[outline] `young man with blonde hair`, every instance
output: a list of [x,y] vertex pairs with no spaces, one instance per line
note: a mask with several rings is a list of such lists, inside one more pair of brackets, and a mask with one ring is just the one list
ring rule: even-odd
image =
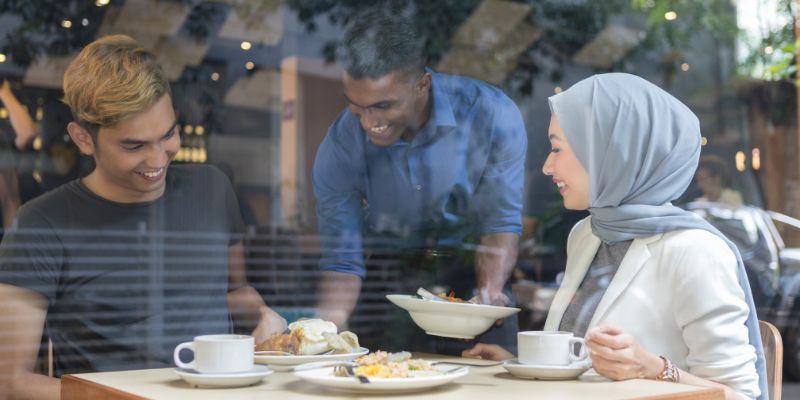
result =
[[32,373],[43,332],[53,342],[55,377],[65,373],[172,366],[171,356],[174,345],[200,334],[232,332],[232,320],[248,325],[257,341],[285,328],[285,321],[266,306],[259,294],[246,283],[241,238],[242,224],[235,196],[225,175],[210,166],[169,166],[181,145],[168,82],[153,55],[128,36],[108,36],[89,44],[70,65],[64,76],[64,100],[75,116],[66,129],[82,153],[93,157],[96,165],[90,174],[43,195],[20,208],[17,227],[6,234],[0,250],[0,398],[59,398],[60,380]]

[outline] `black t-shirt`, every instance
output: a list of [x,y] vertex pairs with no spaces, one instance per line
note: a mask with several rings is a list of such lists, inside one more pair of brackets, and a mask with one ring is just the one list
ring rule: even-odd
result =
[[45,296],[49,302],[45,332],[53,340],[56,374],[172,366],[172,350],[177,344],[202,334],[230,332],[232,327],[227,304],[228,274],[228,247],[239,241],[243,226],[236,199],[227,177],[215,168],[208,166],[173,166],[168,169],[166,190],[160,199],[149,203],[127,204],[116,203],[95,195],[78,179],[26,203],[18,212],[18,227],[7,232],[0,247],[0,282],[34,290]]

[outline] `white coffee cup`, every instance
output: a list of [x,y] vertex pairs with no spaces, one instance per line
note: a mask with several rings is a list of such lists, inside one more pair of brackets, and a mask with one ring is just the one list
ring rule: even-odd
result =
[[[254,337],[245,335],[222,334],[218,335],[208,335],[198,336],[191,342],[183,342],[174,349],[174,362],[179,367],[194,370],[201,373],[234,373],[252,370],[254,365]],[[189,363],[185,363],[180,360],[179,354],[182,349],[190,349],[194,354],[194,359]]]
[[[524,331],[518,333],[518,361],[522,364],[547,365],[560,366],[569,365],[571,362],[585,360],[588,356],[588,352],[583,339],[579,338],[573,337],[573,333],[560,331]],[[581,344],[577,356],[574,351],[575,344]]]

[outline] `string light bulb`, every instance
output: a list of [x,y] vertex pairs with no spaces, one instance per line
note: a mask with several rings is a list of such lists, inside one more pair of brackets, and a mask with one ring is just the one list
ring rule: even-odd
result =
[[742,172],[745,170],[745,165],[746,157],[743,151],[737,151],[735,155],[735,164],[737,171]]
[[751,163],[754,170],[759,170],[761,165],[760,164],[760,149],[758,148],[753,148],[751,153],[752,155],[752,159]]

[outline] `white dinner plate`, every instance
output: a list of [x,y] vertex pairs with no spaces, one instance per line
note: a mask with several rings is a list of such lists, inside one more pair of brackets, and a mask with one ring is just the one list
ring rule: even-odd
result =
[[255,354],[254,361],[259,364],[265,364],[276,371],[289,371],[295,366],[303,364],[315,362],[338,361],[342,361],[351,360],[368,353],[368,349],[361,347],[358,352],[337,354],[315,355],[261,355]]
[[273,371],[265,366],[257,365],[249,371],[239,373],[219,374],[204,374],[191,369],[175,368],[175,373],[192,386],[197,387],[236,387],[253,385],[261,381],[264,377],[273,373]]
[[452,371],[441,375],[426,376],[403,378],[369,378],[369,383],[361,383],[356,377],[338,377],[334,375],[332,367],[295,372],[295,375],[304,380],[335,390],[353,392],[384,393],[397,393],[418,391],[447,384],[468,374],[470,368],[465,366],[460,368],[450,365],[433,367],[442,371]]
[[471,339],[491,328],[496,320],[505,318],[520,312],[519,308],[467,303],[460,303],[422,299],[414,295],[391,294],[386,296],[389,301],[408,311],[413,321],[428,334],[438,336],[465,339]]
[[513,375],[521,378],[547,380],[569,380],[576,379],[591,367],[591,364],[585,361],[575,362],[565,366],[542,365],[528,364],[520,364],[517,359],[512,359],[504,362],[503,367]]

